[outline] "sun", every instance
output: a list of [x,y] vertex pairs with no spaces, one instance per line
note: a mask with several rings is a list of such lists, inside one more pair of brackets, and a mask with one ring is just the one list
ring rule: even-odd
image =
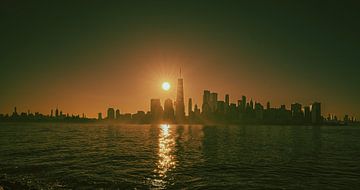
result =
[[168,82],[163,82],[162,85],[162,89],[166,91],[168,91],[171,87],[170,83]]

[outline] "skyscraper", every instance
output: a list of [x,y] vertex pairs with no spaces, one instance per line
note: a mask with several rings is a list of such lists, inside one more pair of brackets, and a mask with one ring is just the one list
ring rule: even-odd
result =
[[311,119],[312,123],[316,124],[321,123],[321,104],[317,102],[314,102],[311,106]]
[[225,103],[228,107],[229,105],[229,94],[226,94],[225,97]]
[[197,116],[201,115],[200,114],[200,110],[197,105],[198,104],[195,104],[194,109],[194,114]]
[[252,98],[249,104],[250,109],[253,110],[254,108],[254,104]]
[[271,109],[270,108],[270,102],[268,100],[266,107],[267,110]]
[[242,102],[241,108],[243,112],[246,108],[246,104],[247,104],[246,100],[246,96],[242,96],[242,99],[241,104]]
[[160,122],[162,117],[163,111],[163,110],[161,106],[160,99],[151,99],[150,111],[151,115],[151,119],[153,123]]
[[115,118],[118,120],[120,120],[121,116],[120,111],[121,110],[117,109],[115,114]]
[[17,109],[18,108],[14,107],[14,111],[12,115],[13,116],[15,117],[18,116]]
[[181,77],[181,69],[180,72],[180,78],[178,79],[177,90],[177,94],[175,107],[176,115],[175,113],[175,118],[178,124],[179,123],[183,123],[185,119],[185,109],[184,100],[183,83],[183,79]]
[[210,104],[210,91],[208,90],[204,90],[203,96],[202,111],[203,115],[207,116],[210,112],[211,111]]
[[303,118],[302,105],[298,103],[294,103],[292,104],[291,105],[291,112],[293,121],[299,123],[303,121]]
[[171,99],[166,99],[164,103],[164,108],[163,117],[164,121],[171,123],[173,123],[175,119],[174,114],[174,112],[173,103]]
[[225,113],[228,114],[229,110],[230,102],[229,98],[229,94],[226,94],[225,97]]
[[191,115],[193,111],[192,106],[192,98],[189,98],[188,105],[188,116],[190,116]]
[[115,118],[115,112],[114,108],[108,108],[107,113],[107,119],[112,120]]
[[213,93],[210,94],[210,107],[212,112],[214,112],[218,109],[217,108],[218,94],[213,92]]
[[262,121],[264,117],[264,109],[263,105],[262,105],[259,103],[255,103],[255,109],[254,107],[256,119],[258,121]]

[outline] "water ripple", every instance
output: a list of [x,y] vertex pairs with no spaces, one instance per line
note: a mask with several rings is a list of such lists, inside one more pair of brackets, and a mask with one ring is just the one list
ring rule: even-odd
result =
[[10,125],[0,124],[0,186],[12,189],[175,189],[183,188],[200,189],[352,189],[360,185],[360,145],[360,127],[350,127],[270,126],[230,126],[174,125],[113,125],[69,124],[52,124]]

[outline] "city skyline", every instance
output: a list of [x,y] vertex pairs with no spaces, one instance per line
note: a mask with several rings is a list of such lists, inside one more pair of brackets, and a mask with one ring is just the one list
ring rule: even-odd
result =
[[[295,105],[300,105],[302,112],[305,112],[305,107],[310,106],[318,101],[313,101],[309,103],[301,104],[298,102],[293,102],[289,105],[285,104],[274,105],[271,101],[260,102],[250,97],[243,95],[239,98],[232,98],[236,100],[231,102],[229,93],[225,93],[222,99],[218,92],[210,92],[210,90],[203,90],[202,100],[198,102],[193,102],[193,97],[188,97],[187,106],[186,104],[183,92],[183,78],[178,78],[178,84],[176,87],[177,94],[175,98],[168,97],[164,99],[158,98],[151,98],[151,102],[155,100],[155,104],[161,106],[164,110],[166,104],[170,102],[175,115],[183,115],[181,114],[183,111],[184,115],[179,117],[183,118],[178,121],[183,121],[185,116],[190,117],[190,110],[194,111],[194,105],[202,112],[209,110],[215,110],[215,105],[220,101],[228,105],[235,104],[242,107],[245,109],[247,102],[249,105],[250,101],[252,105],[251,107],[255,109],[256,103],[264,107],[266,106],[266,109],[275,108],[281,108],[285,105],[285,109],[291,108]],[[17,109],[20,107],[14,106],[13,108],[13,112],[4,112],[0,114],[5,115],[10,115],[16,113],[14,112],[31,114],[40,113],[46,116],[53,116],[57,117],[57,115],[62,116],[60,115],[75,116],[85,118],[97,118],[105,116],[105,114],[107,119],[109,114],[109,109],[111,109],[113,113],[114,117],[112,119],[116,119],[115,115],[126,114],[135,114],[138,112],[151,112],[152,108],[152,103],[148,104],[148,109],[138,109],[134,112],[128,112],[121,109],[121,105],[117,106],[109,106],[101,112],[97,112],[94,114],[89,114],[85,111],[78,113],[64,112],[58,106],[50,109],[49,113],[36,111],[29,109]],[[322,112],[322,115],[325,119],[329,117],[333,118],[335,117],[341,120],[341,118],[348,117],[356,119],[359,118],[354,115],[350,115],[347,113],[343,113],[342,115],[338,115],[333,113],[326,113]],[[207,98],[208,103],[213,105],[212,107],[204,108],[205,102]],[[178,105],[176,100],[182,100]],[[181,109],[176,109],[177,105]],[[116,107],[116,113],[114,112]],[[179,110],[179,112],[175,111]]]
[[85,111],[90,117],[96,117],[99,110],[105,110],[109,107],[121,107],[122,111],[134,113],[138,110],[148,110],[148,97],[158,97],[163,101],[167,98],[175,99],[177,91],[173,88],[168,92],[161,91],[159,85],[164,81],[169,81],[174,87],[177,82],[178,68],[183,67],[183,76],[188,84],[185,91],[185,99],[191,97],[194,103],[201,103],[203,89],[209,89],[218,92],[221,97],[228,93],[232,102],[244,95],[264,104],[270,100],[275,107],[283,104],[290,106],[294,101],[309,104],[314,101],[322,102],[324,113],[333,113],[341,117],[345,114],[353,115],[360,119],[360,90],[356,86],[360,80],[358,58],[359,13],[356,6],[351,2],[315,2],[311,1],[272,3],[266,1],[252,2],[203,3],[182,1],[181,2],[131,3],[117,2],[99,5],[95,3],[84,4],[80,2],[64,3],[38,4],[3,1],[1,20],[4,26],[0,36],[2,42],[0,79],[4,89],[0,95],[0,113],[10,112],[14,106],[23,111],[32,110],[44,113],[57,106],[72,113],[81,113]]
[[[0,121],[34,121],[40,122],[44,121],[77,122],[104,121],[116,121],[126,123],[140,123],[145,124],[166,123],[170,124],[174,123],[181,124],[218,124],[222,123],[231,124],[237,124],[241,123],[248,124],[306,124],[325,125],[354,124],[358,123],[356,117],[346,114],[342,118],[334,114],[323,115],[321,103],[316,101],[304,106],[301,103],[295,102],[290,105],[290,110],[285,104],[281,104],[280,107],[272,106],[270,101],[266,101],[266,107],[252,98],[248,99],[244,95],[234,103],[230,101],[230,95],[226,93],[223,100],[219,97],[217,92],[212,92],[208,90],[203,91],[201,110],[195,102],[193,110],[193,104],[192,97],[188,98],[188,111],[186,115],[185,111],[184,88],[184,84],[180,69],[179,77],[177,81],[175,102],[169,98],[165,99],[162,107],[161,99],[157,98],[150,99],[150,106],[149,110],[139,110],[135,113],[122,113],[119,108],[108,107],[105,118],[102,112],[97,113],[97,118],[87,117],[85,113],[82,113],[82,117],[67,113],[66,114],[57,108],[55,110],[51,109],[51,113],[47,115],[37,112],[33,113],[29,111],[18,113],[16,106],[12,114],[0,114]],[[169,82],[163,82],[169,86],[162,89],[167,92],[170,88]]]
[[211,1],[176,0],[94,1],[51,1],[1,0],[0,5],[0,135],[0,190],[15,189],[330,189],[352,189],[360,184],[359,162],[356,158],[360,156],[360,63],[360,2],[352,0],[303,0],[299,1],[239,0]]

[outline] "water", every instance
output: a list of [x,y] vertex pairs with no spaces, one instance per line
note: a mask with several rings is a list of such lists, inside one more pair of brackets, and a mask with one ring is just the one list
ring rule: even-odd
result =
[[207,126],[195,125],[191,126],[161,125],[152,126],[148,125],[112,125],[78,124],[0,124],[0,186],[21,189],[126,189],[177,189],[181,188],[202,189],[335,189],[353,189],[360,186],[360,127],[343,127],[338,126],[324,127],[300,126]]

